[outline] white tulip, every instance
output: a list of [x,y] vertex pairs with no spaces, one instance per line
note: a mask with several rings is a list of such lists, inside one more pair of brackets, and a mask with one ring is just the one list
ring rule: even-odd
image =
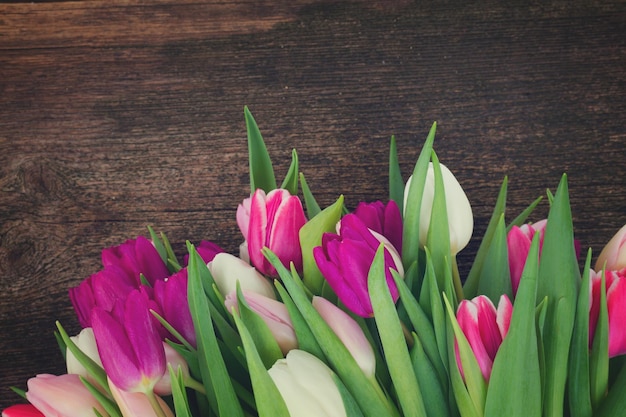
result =
[[241,259],[227,253],[219,253],[207,265],[221,294],[225,296],[236,290],[236,283],[239,282],[241,289],[263,295],[272,299],[276,298],[272,284],[252,266]]
[[[449,229],[450,245],[452,255],[456,255],[460,251],[468,244],[473,232],[473,216],[471,206],[467,197],[461,186],[450,170],[445,165],[440,164],[445,192],[445,196]],[[421,247],[426,246],[434,197],[434,170],[432,162],[429,165],[425,182],[420,212],[419,238]],[[407,198],[412,178],[410,177],[405,187],[405,193],[404,208],[406,213],[406,208]]]
[[289,352],[285,359],[278,360],[268,372],[283,397],[290,415],[300,417],[346,417],[346,413],[340,393],[332,377],[332,370],[316,357],[304,351],[295,349]]
[[[100,366],[102,366],[94,335],[92,328],[83,328],[79,334],[70,338],[78,348]],[[91,376],[81,363],[76,358],[69,348],[66,351],[66,365],[68,374],[77,374],[93,382],[95,382]]]

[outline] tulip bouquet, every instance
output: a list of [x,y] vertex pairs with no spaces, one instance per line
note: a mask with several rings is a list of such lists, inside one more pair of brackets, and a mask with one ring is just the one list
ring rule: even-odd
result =
[[507,182],[505,177],[487,229],[468,276],[460,277],[455,255],[467,245],[473,230],[472,210],[466,195],[450,170],[440,163],[433,149],[435,124],[430,131],[407,184],[403,182],[394,138],[390,141],[389,202],[362,202],[353,210],[346,209],[342,195],[331,206],[320,208],[299,169],[296,151],[284,181],[279,186],[265,145],[252,115],[244,109],[248,135],[251,194],[237,207],[236,218],[243,237],[239,256],[228,254],[212,242],[187,243],[187,255],[178,260],[166,236],[149,229],[150,237],[139,237],[102,251],[102,269],[68,291],[83,331],[71,338],[59,323],[57,336],[67,364],[67,375],[39,375],[29,380],[27,391],[13,388],[30,403],[7,408],[3,417],[36,416],[318,417],[481,416],[560,417],[619,416],[626,407],[626,288],[626,226],[611,240],[592,266],[591,250],[580,259],[580,244],[574,239],[566,176],[548,197],[549,218],[532,223],[526,222],[540,199],[510,221],[505,216]]

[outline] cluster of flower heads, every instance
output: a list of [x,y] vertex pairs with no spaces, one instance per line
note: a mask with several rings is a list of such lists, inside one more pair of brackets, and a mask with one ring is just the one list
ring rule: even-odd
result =
[[[303,229],[310,223],[299,197],[286,189],[256,190],[237,207],[236,219],[244,239],[238,257],[227,253],[214,243],[203,241],[189,253],[206,266],[218,305],[211,306],[223,353],[227,352],[232,330],[239,348],[242,343],[237,334],[236,317],[252,313],[264,323],[272,340],[266,342],[271,360],[264,365],[291,416],[349,416],[348,410],[345,390],[340,389],[332,358],[324,358],[324,348],[306,338],[296,321],[302,319],[280,290],[281,268],[297,275],[305,274],[307,260],[312,260],[324,283],[306,288],[312,307],[341,342],[368,382],[385,387],[374,391],[385,397],[391,383],[400,385],[397,374],[383,362],[391,362],[390,353],[377,347],[374,321],[377,309],[371,291],[371,274],[377,259],[381,262],[384,282],[392,301],[398,304],[399,318],[413,323],[413,331],[405,330],[405,339],[416,358],[422,351],[431,376],[435,378],[440,358],[433,358],[427,335],[419,334],[414,317],[420,317],[402,291],[415,283],[401,284],[406,274],[416,277],[415,266],[406,262],[406,210],[412,179],[407,181],[403,202],[360,202],[352,212],[344,212],[332,226],[334,230],[322,231],[312,248],[303,244]],[[209,397],[200,359],[190,354],[200,348],[198,322],[190,308],[189,255],[180,264],[166,241],[165,245],[152,234],[150,240],[142,236],[102,251],[102,269],[68,291],[82,330],[66,347],[67,375],[39,375],[29,380],[25,397],[31,404],[11,407],[2,412],[3,417],[46,416],[175,416],[172,392],[177,388],[171,377],[179,374],[185,388]],[[452,356],[467,387],[465,393],[471,398],[477,369],[483,384],[489,384],[495,359],[511,327],[520,283],[528,281],[527,262],[534,249],[541,258],[547,220],[509,227],[504,238],[506,253],[503,292],[466,298],[456,288],[447,293],[451,299],[458,295],[451,327],[458,326]],[[600,254],[594,270],[589,269],[588,345],[592,350],[599,321],[608,323],[608,352],[610,357],[626,354],[626,226],[617,233]],[[431,162],[425,174],[418,215],[421,256],[428,255],[429,240],[433,238],[431,212],[436,209],[437,174],[445,189],[448,256],[453,258],[470,240],[474,224],[470,204],[458,181],[444,165],[438,165],[439,175]],[[426,292],[437,280],[427,271],[432,265],[429,259],[422,273],[422,292],[415,295],[423,306],[434,305]],[[389,415],[408,415],[402,389],[398,388],[396,405],[389,406]],[[453,399],[462,394],[444,382],[436,393],[449,408],[445,389],[454,389]],[[250,390],[256,395],[255,383],[244,376],[241,391]],[[436,309],[425,306],[423,316],[436,323]],[[432,400],[433,405],[417,402],[429,414],[442,404]],[[576,241],[569,250],[578,258],[580,245]],[[235,362],[242,349],[234,347],[230,352]],[[251,373],[251,363],[235,369]],[[199,415],[208,415],[206,409],[191,407]],[[424,372],[415,358],[415,375]],[[280,263],[271,262],[270,251]],[[472,359],[467,360],[467,343]],[[438,333],[436,324],[429,330]],[[466,412],[457,404],[462,416]]]

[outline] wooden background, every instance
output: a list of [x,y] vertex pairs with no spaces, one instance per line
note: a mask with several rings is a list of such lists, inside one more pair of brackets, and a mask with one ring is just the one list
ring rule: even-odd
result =
[[[408,176],[432,121],[439,122],[436,149],[442,162],[453,169],[470,198],[476,217],[475,238],[460,258],[461,273],[467,272],[504,175],[510,176],[510,219],[547,188],[555,188],[563,172],[568,172],[577,239],[597,252],[626,221],[626,6],[624,2],[558,1],[537,2],[397,1],[274,1],[129,0],[123,1],[11,2],[0,5],[0,408],[20,400],[7,387],[14,385],[24,388],[27,379],[37,373],[61,373],[64,367],[53,337],[54,321],[59,319],[72,333],[78,330],[66,289],[99,269],[99,250],[146,232],[146,224],[166,233],[181,254],[186,241],[212,240],[234,252],[241,241],[235,220],[236,205],[248,194],[247,147],[242,107],[248,104],[263,132],[279,178],[287,171],[291,149],[297,147],[302,170],[323,207],[344,192],[349,208],[363,200],[386,199],[388,142],[396,134],[403,171]],[[545,203],[532,218],[537,221],[547,213]]]

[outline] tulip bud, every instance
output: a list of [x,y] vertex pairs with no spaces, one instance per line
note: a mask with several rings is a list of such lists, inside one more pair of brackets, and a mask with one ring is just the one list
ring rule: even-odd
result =
[[164,414],[159,414],[155,411],[149,400],[145,392],[128,392],[118,387],[109,379],[109,385],[113,398],[119,407],[123,417],[159,417],[163,415],[167,417],[175,417],[173,413],[164,401],[160,397],[156,396],[157,401]]
[[374,377],[376,365],[374,352],[368,340],[356,321],[342,310],[325,298],[314,296],[312,302],[313,306],[346,347],[366,376]]
[[333,371],[316,357],[309,353],[297,349],[289,352],[285,359],[278,360],[268,371],[285,402],[290,415],[301,417],[346,417],[346,413],[342,398],[332,377]]
[[93,329],[102,363],[107,374],[117,387],[127,391],[135,391],[150,392],[166,370],[165,355],[159,329],[156,324],[156,320],[149,311],[149,301],[146,295],[136,290],[129,294],[122,311],[118,312],[114,316],[100,308],[96,307],[92,315]]
[[266,297],[276,299],[272,284],[252,266],[239,258],[226,253],[220,253],[207,265],[212,275],[217,287],[221,294],[226,295],[236,290],[238,281],[242,290],[258,293]]
[[[626,268],[619,271],[605,271],[606,289],[606,298],[608,314],[609,334],[609,357],[613,357],[626,354],[626,329],[623,327],[626,322]],[[602,271],[597,273],[591,270],[591,299],[590,312],[589,335],[589,344],[592,345],[598,319],[600,307],[601,285]]]
[[14,405],[9,407],[2,412],[2,417],[46,417],[31,404],[20,404]]
[[[508,331],[512,313],[512,304],[506,295],[501,296],[497,309],[488,297],[481,295],[471,300],[462,300],[457,311],[457,320],[460,327],[466,337],[475,356],[485,380],[489,380],[494,359],[501,344]],[[458,347],[454,346],[457,350],[457,363],[463,375],[463,371],[458,353]]]
[[[450,170],[445,165],[440,164],[445,193],[451,252],[454,256],[468,244],[473,232],[473,216],[471,206],[467,197],[461,186]],[[434,198],[435,187],[434,170],[432,162],[429,165],[424,186],[420,211],[419,237],[420,245],[423,247],[427,245],[428,234]],[[412,178],[411,176],[407,182],[405,188],[405,193],[404,208],[406,213],[406,204]]]
[[135,239],[129,240],[122,244],[114,247],[107,248],[102,251],[102,262],[103,266],[116,265],[124,269],[129,275],[133,276],[137,283],[140,284],[140,274],[143,274],[151,285],[157,280],[166,278],[170,274],[166,265],[160,256],[153,243],[143,236],[140,236]]
[[[283,303],[256,293],[247,291],[243,291],[244,298],[250,309],[259,315],[267,325],[274,338],[277,342],[283,354],[284,354],[298,347],[298,343],[290,316],[286,307]],[[238,306],[236,292],[232,292],[226,296],[225,305],[228,311],[232,311],[233,307],[238,312]]]
[[[290,263],[293,262],[297,270],[302,271],[302,256],[299,238],[299,231],[306,222],[303,208],[299,198],[290,194],[287,190],[281,189],[272,190],[266,195],[262,189],[257,189],[251,198],[247,238],[249,257],[253,265],[262,273],[269,276],[277,276],[276,270],[265,257],[261,250],[265,247],[269,248],[275,254],[285,267],[290,268]],[[241,227],[245,237],[244,227]]]
[[[195,347],[196,345],[196,335],[189,307],[187,294],[188,288],[188,275],[186,267],[165,280],[156,282],[154,286],[154,299],[162,312],[163,318],[189,343]],[[168,335],[172,339],[174,338]]]
[[596,270],[600,270],[604,269],[617,271],[626,268],[626,225],[624,225],[613,237],[603,249],[598,258],[595,266]]
[[[92,328],[84,328],[78,335],[71,337],[71,339],[77,347],[91,359],[99,365],[102,366],[96,343],[94,334]],[[77,374],[89,380],[90,382],[95,383],[95,381],[91,375],[76,358],[69,348],[66,349],[66,358],[67,374]]]
[[29,402],[46,416],[82,417],[94,415],[94,408],[103,416],[107,415],[100,404],[80,380],[79,376],[75,374],[66,374],[58,376],[46,374],[41,374],[28,380],[28,389],[26,396]]
[[507,235],[508,258],[510,275],[513,293],[515,295],[519,286],[521,277],[529,252],[532,240],[535,233],[540,233],[540,251],[542,246],[545,229],[548,221],[544,219],[535,223],[522,225],[521,227],[513,226]]
[[373,317],[373,311],[367,285],[369,271],[377,250],[381,243],[385,246],[384,257],[386,281],[393,299],[397,300],[399,296],[390,268],[397,270],[400,275],[404,274],[400,256],[397,251],[385,237],[371,230],[354,214],[349,214],[343,217],[338,228],[339,235],[325,233],[322,237],[322,246],[313,248],[313,254],[317,265],[329,285],[349,310],[362,317]]

